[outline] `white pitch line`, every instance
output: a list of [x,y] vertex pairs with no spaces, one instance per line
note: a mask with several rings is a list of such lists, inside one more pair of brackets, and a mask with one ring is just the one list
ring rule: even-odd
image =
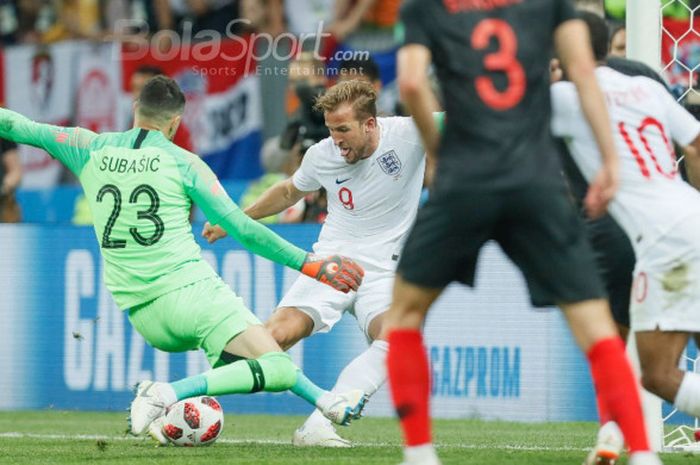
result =
[[[146,438],[130,436],[129,435],[119,436],[75,434],[74,435],[62,434],[46,434],[14,432],[0,433],[0,438],[13,438],[15,439],[26,438],[56,440],[98,440],[121,441],[146,441]],[[527,446],[525,445],[507,445],[493,446],[482,444],[436,444],[440,448],[450,448],[480,450],[509,450],[532,451],[568,451],[581,452],[590,450],[586,448],[564,447]],[[291,441],[259,439],[241,439],[221,438],[216,442],[228,444],[256,444],[279,445],[291,445]],[[373,443],[353,442],[354,446],[359,447],[399,447],[399,445],[394,443]]]

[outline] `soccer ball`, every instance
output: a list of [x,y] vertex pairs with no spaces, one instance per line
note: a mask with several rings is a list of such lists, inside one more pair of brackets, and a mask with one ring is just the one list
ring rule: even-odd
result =
[[222,432],[224,421],[222,406],[215,398],[208,396],[201,396],[181,400],[167,410],[162,431],[169,441],[178,446],[193,447],[213,444]]

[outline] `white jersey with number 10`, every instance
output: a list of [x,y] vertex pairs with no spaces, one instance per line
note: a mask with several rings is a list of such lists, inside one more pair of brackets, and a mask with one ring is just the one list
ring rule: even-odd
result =
[[424,150],[417,129],[410,117],[379,117],[378,121],[380,136],[378,148],[367,158],[353,164],[347,164],[330,137],[309,148],[300,167],[293,177],[294,186],[301,191],[315,191],[322,187],[326,189],[328,201],[328,215],[314,249],[318,254],[340,253],[364,263],[384,268],[395,268],[399,253],[405,237],[415,218],[421,193],[425,164]]
[[[596,69],[596,77],[605,95],[613,129],[613,133],[620,160],[620,188],[610,206],[610,212],[628,234],[639,260],[648,248],[686,219],[700,216],[700,193],[682,180],[678,172],[673,142],[683,146],[689,145],[700,133],[700,123],[675,100],[662,85],[647,77],[629,77],[606,67]],[[552,128],[554,135],[566,138],[572,156],[586,178],[589,182],[601,168],[601,160],[592,131],[583,116],[574,86],[566,81],[552,85],[552,103],[553,107]]]

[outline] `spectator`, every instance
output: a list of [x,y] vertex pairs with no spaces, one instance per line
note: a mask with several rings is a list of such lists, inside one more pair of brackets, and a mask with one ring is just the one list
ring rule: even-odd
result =
[[147,20],[147,12],[142,4],[141,8],[137,8],[133,5],[131,0],[101,0],[101,21],[104,29],[107,33],[116,32],[117,28],[121,21],[136,19]]
[[[215,31],[223,35],[227,32],[227,28],[231,22],[238,17],[238,5],[236,0],[153,0],[153,7],[158,30],[168,29],[182,32],[186,23],[191,23],[191,33],[195,36],[199,31],[208,30]],[[238,33],[241,25],[236,29],[235,24],[231,32]]]
[[325,189],[322,188],[317,191],[315,191],[307,195],[304,199],[305,207],[301,222],[305,223],[324,223],[328,213],[327,208],[327,194]]
[[284,16],[282,0],[241,0],[239,7],[239,17],[248,23],[247,28],[252,32],[265,33],[270,35],[276,37],[285,32]]
[[165,75],[162,69],[156,66],[150,65],[142,65],[135,70],[130,77],[129,86],[133,101],[137,100],[141,91],[148,80],[158,75]]
[[366,58],[360,58],[345,60],[340,65],[338,75],[338,81],[342,81],[356,79],[366,80],[367,82],[371,83],[376,93],[379,95],[382,88],[382,84],[379,69],[376,63],[370,56]]
[[330,24],[333,20],[334,4],[336,0],[316,0],[312,1],[306,0],[284,0],[284,14],[287,20],[287,27],[290,32],[296,36],[303,34],[309,34],[317,32],[321,23],[321,28]]
[[301,152],[305,153],[306,149],[315,143],[327,137],[329,133],[322,114],[313,108],[315,99],[324,92],[327,84],[326,70],[323,62],[313,56],[312,52],[303,52],[294,60],[290,62],[288,71],[287,110],[290,119],[281,137],[280,146],[286,150],[291,150],[296,144],[301,144]]
[[[241,208],[246,208],[251,205],[269,188],[278,182],[291,176],[299,166],[301,159],[298,145],[289,150],[285,150],[280,147],[280,137],[274,137],[267,140],[263,146],[261,153],[261,160],[265,173],[260,179],[250,184],[241,198]],[[305,203],[303,199],[295,205],[276,215],[260,219],[261,223],[294,223],[302,221],[305,209]]]
[[624,25],[619,25],[613,29],[610,37],[609,56],[614,56],[622,58],[626,58],[626,29]]
[[[317,142],[329,136],[329,132],[325,125],[323,114],[314,109],[315,99],[325,92],[328,81],[324,63],[309,52],[303,52],[289,64],[288,81],[288,95],[287,108],[290,115],[290,120],[280,139],[280,147],[292,151],[292,157],[301,160],[307,149]],[[288,222],[300,222],[322,223],[327,215],[327,205],[324,189],[322,189],[307,195],[304,199],[303,213],[296,217],[290,217]]]
[[377,110],[379,116],[387,116],[400,114],[398,92],[396,86],[392,85],[384,87],[382,82],[379,68],[376,62],[369,55],[365,58],[356,58],[343,61],[340,65],[338,72],[338,81],[357,79],[365,80],[372,84],[377,94]]
[[44,33],[42,37],[42,42],[49,43],[70,39],[96,39],[101,36],[100,15],[100,6],[98,0],[63,0],[55,3],[54,6],[56,17],[54,23]]
[[[373,0],[358,0],[353,2],[349,0],[336,0],[335,5],[335,17],[332,23],[328,26],[327,32],[331,32],[338,42],[342,42],[347,37],[358,29],[366,17],[373,18],[377,16],[375,11],[381,8],[383,12],[381,15],[386,26],[393,26],[397,19],[398,9],[400,1],[394,0],[387,0],[380,2]],[[392,19],[391,9],[392,5],[395,6]]]
[[0,138],[0,222],[9,223],[15,223],[21,221],[21,215],[20,208],[16,200],[15,193],[21,181],[22,172],[20,160],[16,144]]
[[17,8],[15,2],[8,0],[0,0],[0,44],[6,45],[15,44],[18,27]]
[[41,37],[41,33],[51,25],[53,13],[52,6],[47,2],[32,0],[20,0],[16,2],[17,28],[15,34],[15,38],[18,42],[29,43],[35,43],[40,42]]
[[308,97],[305,93],[308,87],[319,93],[327,86],[328,82],[325,65],[320,59],[314,57],[312,52],[301,52],[288,64],[288,73],[286,110],[288,115],[292,115],[299,112],[302,105],[302,101]]

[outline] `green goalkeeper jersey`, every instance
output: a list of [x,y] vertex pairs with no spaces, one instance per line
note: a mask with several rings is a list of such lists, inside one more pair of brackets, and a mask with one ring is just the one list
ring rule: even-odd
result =
[[37,123],[7,109],[0,109],[0,137],[42,148],[69,168],[80,180],[93,215],[94,227],[104,260],[104,279],[118,306],[123,309],[150,301],[168,292],[194,282],[215,276],[214,270],[201,258],[200,249],[194,239],[189,221],[192,200],[202,209],[211,223],[219,225],[252,252],[299,270],[306,256],[305,252],[284,240],[265,227],[246,216],[225,192],[215,175],[199,157],[174,145],[160,131],[135,128],[125,132],[97,134],[85,129],[60,127]]

